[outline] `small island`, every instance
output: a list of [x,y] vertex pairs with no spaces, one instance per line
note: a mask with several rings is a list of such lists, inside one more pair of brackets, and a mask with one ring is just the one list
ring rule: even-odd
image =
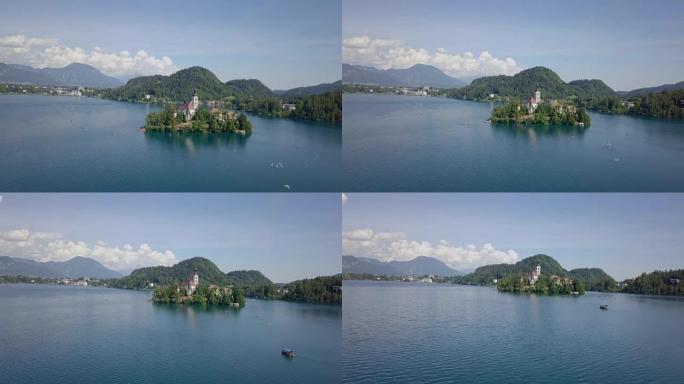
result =
[[233,287],[220,287],[214,284],[208,285],[199,285],[199,275],[195,272],[190,280],[176,284],[171,284],[155,288],[153,292],[153,296],[152,301],[156,303],[199,304],[220,305],[241,308],[245,307],[245,297],[241,289]]
[[521,275],[514,277],[507,278],[495,281],[498,292],[533,293],[538,294],[561,295],[581,295],[585,293],[585,289],[584,284],[577,279],[566,278],[555,275],[548,276],[542,276],[541,267],[539,264],[527,276]]
[[245,135],[251,133],[252,127],[251,123],[244,114],[233,111],[224,111],[215,107],[209,110],[201,106],[196,90],[191,101],[178,106],[167,106],[165,110],[158,112],[153,112],[147,115],[145,125],[142,129],[144,131],[177,131],[200,132],[227,132]]
[[556,100],[545,101],[541,99],[541,93],[538,89],[533,97],[531,97],[524,103],[517,101],[509,102],[493,109],[490,121],[492,123],[512,123],[551,124],[574,125],[581,128],[588,127],[591,122],[590,118],[585,108],[578,107],[568,101]]

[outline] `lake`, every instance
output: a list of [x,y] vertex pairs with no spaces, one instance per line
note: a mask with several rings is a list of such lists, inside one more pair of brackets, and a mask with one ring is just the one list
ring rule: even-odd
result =
[[[681,328],[684,317],[684,300],[639,295],[589,293],[580,297],[541,296],[498,293],[494,288],[445,285],[344,281],[342,382],[355,383],[510,383],[516,382],[663,383],[681,382],[684,375],[684,333]],[[609,311],[600,311],[599,304],[609,304]]]
[[340,124],[307,122],[288,119],[269,119],[247,114],[255,129],[248,138],[232,134],[138,132],[148,112],[158,110],[160,106],[111,101],[93,98],[62,97],[33,95],[0,95],[0,154],[0,191],[76,191],[80,192],[99,191],[207,191],[287,191],[284,185],[289,185],[292,191],[340,191],[342,129]]
[[[60,286],[0,284],[0,378],[6,383],[162,383],[230,382],[239,383],[332,383],[340,381],[341,319],[341,306],[255,300],[249,299],[243,310],[174,305],[159,305],[148,302],[152,293],[102,288]],[[281,356],[282,348],[293,348],[297,355],[292,361]]]
[[506,125],[491,126],[485,122],[490,116],[493,105],[489,103],[440,98],[387,95],[345,94],[343,98],[344,133],[343,137],[344,191],[536,191],[684,191],[684,122],[590,113],[592,125],[584,130],[568,127],[518,127]]

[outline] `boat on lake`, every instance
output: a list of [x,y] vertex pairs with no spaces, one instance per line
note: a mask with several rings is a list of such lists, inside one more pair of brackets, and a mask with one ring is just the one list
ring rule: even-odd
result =
[[283,349],[281,353],[284,356],[288,358],[294,358],[295,356],[295,354],[293,350],[289,349]]
[[602,310],[606,310],[608,309],[608,305],[606,304],[602,305],[600,305],[600,309]]

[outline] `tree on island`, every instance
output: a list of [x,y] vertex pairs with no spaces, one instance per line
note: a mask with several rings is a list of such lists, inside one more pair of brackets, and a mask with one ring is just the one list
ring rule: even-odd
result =
[[213,113],[202,107],[195,112],[190,121],[185,121],[183,114],[178,111],[175,106],[167,106],[163,111],[150,113],[146,118],[146,123],[144,127],[146,131],[174,131],[179,130],[201,132],[241,132],[250,133],[252,130],[252,124],[242,112],[236,116],[219,110]]

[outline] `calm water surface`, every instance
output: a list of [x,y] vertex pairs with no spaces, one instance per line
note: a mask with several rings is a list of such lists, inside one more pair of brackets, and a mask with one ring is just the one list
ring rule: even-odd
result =
[[[197,383],[201,382],[264,383],[334,383],[340,381],[341,307],[273,301],[248,300],[246,308],[238,311],[226,308],[211,310],[190,306],[156,305],[148,302],[151,293],[99,288],[68,287],[32,285],[0,285],[0,381],[7,383]],[[292,360],[284,359],[280,353],[282,348],[293,348],[298,355]]]
[[344,173],[344,189],[351,191],[637,191],[684,191],[684,122],[607,115],[591,113],[592,126],[584,131],[572,128],[492,126],[484,122],[490,117],[492,104],[441,98],[384,95],[344,94],[343,99],[344,126],[343,149]]
[[[340,183],[342,130],[340,125],[298,121],[287,119],[268,119],[248,115],[255,128],[249,137],[227,134],[142,133],[137,129],[144,124],[146,114],[160,107],[88,98],[42,96],[0,95],[0,154],[0,191],[288,191],[283,185],[290,185],[291,191],[338,191]],[[281,163],[283,167],[271,166]]]
[[[540,382],[575,383],[670,383],[681,382],[684,375],[684,333],[681,328],[684,320],[684,300],[633,295],[589,293],[581,297],[562,297],[508,294],[498,293],[494,288],[441,285],[344,281],[342,370],[343,382],[354,383],[505,383]],[[600,311],[599,304],[609,304],[609,311]]]

